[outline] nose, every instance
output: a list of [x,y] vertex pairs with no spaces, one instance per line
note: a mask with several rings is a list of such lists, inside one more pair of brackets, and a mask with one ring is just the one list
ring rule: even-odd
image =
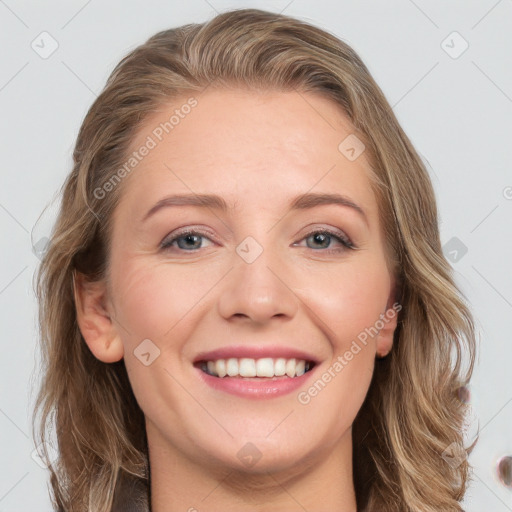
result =
[[264,250],[256,260],[251,263],[246,262],[236,254],[233,270],[227,274],[227,283],[221,293],[218,303],[219,314],[228,321],[250,322],[258,324],[264,324],[275,318],[285,321],[294,317],[298,308],[299,299],[293,290],[294,282],[293,273],[275,258],[269,256],[269,250]]

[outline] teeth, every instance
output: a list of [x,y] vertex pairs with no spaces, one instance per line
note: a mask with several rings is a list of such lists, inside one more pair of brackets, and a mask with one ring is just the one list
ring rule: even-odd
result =
[[275,360],[274,367],[274,372],[275,376],[284,376],[286,372],[286,359],[282,358],[279,358]]
[[292,377],[295,375],[296,369],[296,363],[295,359],[290,359],[286,361],[286,375],[290,376],[288,377]]
[[[274,363],[272,358],[264,358],[256,361],[256,371],[258,377],[274,377]],[[240,372],[243,377],[244,375]]]
[[203,370],[212,375],[222,378],[226,376],[233,377],[267,377],[267,378],[287,376],[292,378],[301,376],[310,369],[310,363],[304,360],[279,358],[274,359],[270,358],[253,359],[249,358],[229,358],[212,361],[208,361],[203,366]]
[[218,360],[215,362],[215,366],[214,370],[210,373],[215,374],[219,377],[225,377],[227,374],[226,368],[226,364],[225,360]]
[[255,377],[256,375],[261,376],[257,367],[257,365],[254,359],[242,358],[239,362],[239,373],[244,376],[249,377]]
[[229,358],[226,363],[226,367],[227,375],[231,377],[235,376],[239,374],[239,368],[238,359],[234,358]]

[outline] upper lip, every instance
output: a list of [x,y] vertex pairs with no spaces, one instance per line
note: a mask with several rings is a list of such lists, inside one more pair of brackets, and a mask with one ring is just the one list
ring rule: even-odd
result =
[[221,348],[206,352],[200,352],[194,359],[194,363],[205,361],[214,361],[219,359],[240,358],[250,358],[254,359],[271,358],[280,358],[291,359],[293,358],[318,363],[317,358],[311,354],[293,347],[275,346],[254,346],[242,345],[240,346],[230,346]]

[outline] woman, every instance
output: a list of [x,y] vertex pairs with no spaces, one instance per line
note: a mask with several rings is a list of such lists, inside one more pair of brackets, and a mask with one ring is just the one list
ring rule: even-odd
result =
[[275,511],[459,511],[470,471],[462,438],[467,405],[457,397],[471,377],[476,353],[473,318],[454,282],[440,245],[436,204],[428,173],[363,62],[347,44],[315,27],[286,16],[253,9],[222,13],[209,22],[160,32],[121,60],[83,122],[74,151],[74,167],[64,186],[60,214],[37,280],[45,375],[38,400],[41,441],[53,421],[61,455],[50,469],[54,503],[60,511]]

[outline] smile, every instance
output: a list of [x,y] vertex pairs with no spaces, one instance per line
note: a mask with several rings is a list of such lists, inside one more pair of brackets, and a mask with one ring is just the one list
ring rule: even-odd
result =
[[205,373],[212,376],[220,378],[230,377],[241,378],[267,378],[282,377],[295,378],[303,375],[312,369],[315,363],[303,359],[291,358],[278,358],[265,357],[257,359],[247,358],[233,358],[202,361],[198,364],[199,368]]
[[289,394],[305,386],[320,365],[321,361],[315,357],[314,353],[301,350],[296,347],[288,347],[269,341],[265,344],[226,345],[225,347],[196,354],[193,363],[197,375],[202,383],[216,392],[233,394],[246,399],[271,399]]

